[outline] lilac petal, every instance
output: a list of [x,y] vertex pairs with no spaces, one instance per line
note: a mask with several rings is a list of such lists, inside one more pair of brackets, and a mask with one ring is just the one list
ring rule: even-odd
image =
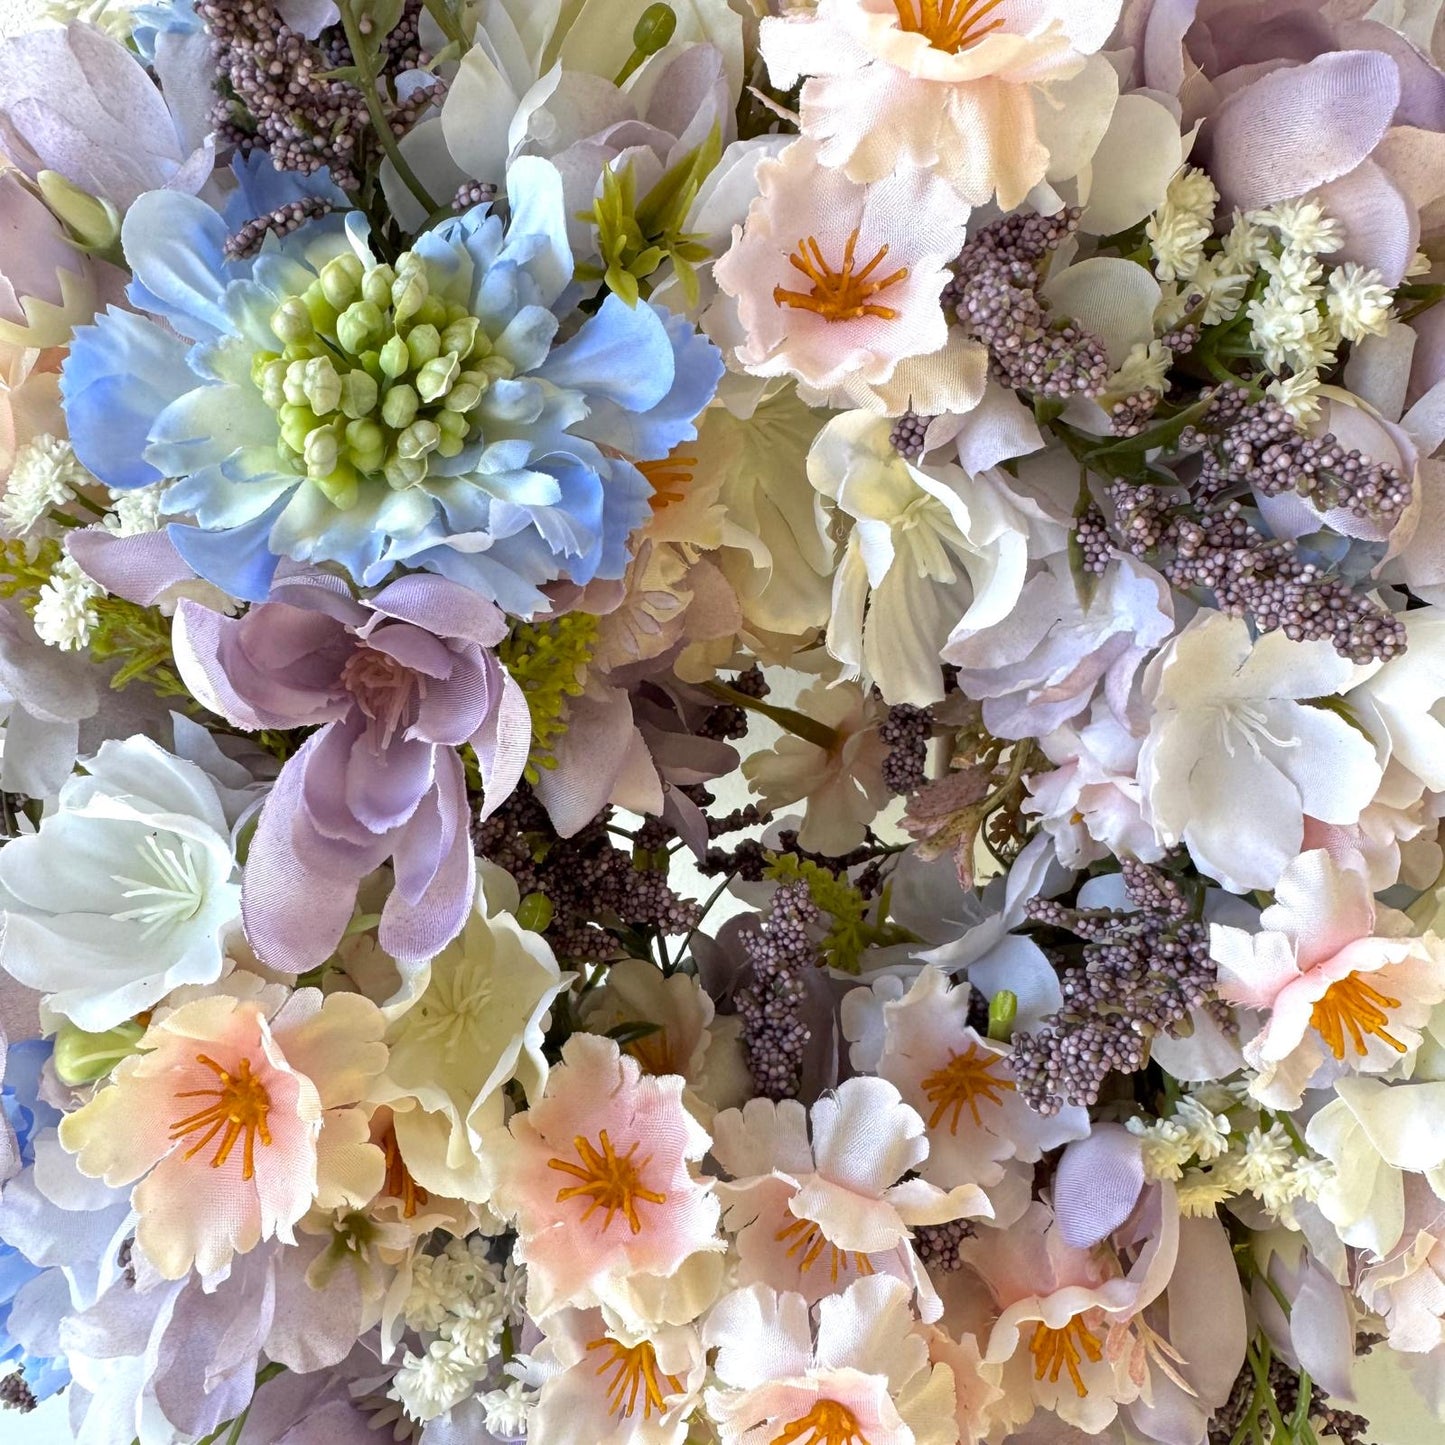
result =
[[180,555],[165,531],[119,537],[98,526],[72,531],[66,539],[66,550],[87,574],[111,593],[143,606],[152,606],[158,597],[176,585],[195,580],[196,574]]
[[473,644],[451,655],[451,674],[445,680],[429,686],[419,705],[416,719],[408,734],[432,743],[456,746],[466,742],[484,723],[497,695],[499,683],[495,675],[501,666]]
[[1387,287],[1397,287],[1414,258],[1419,242],[1420,215],[1385,170],[1369,159],[1349,173],[1320,188],[1315,197],[1328,215],[1342,223],[1345,245],[1331,256],[1332,263],[1355,262],[1379,270]]
[[484,819],[489,816],[515,791],[525,768],[531,745],[531,715],[523,691],[503,666],[496,664],[497,681],[500,686],[500,699],[470,739],[480,765],[484,795],[479,816]]
[[440,638],[409,624],[385,623],[379,627],[366,629],[362,634],[368,647],[391,657],[408,669],[434,679],[446,679],[452,671],[453,653]]
[[1145,23],[1142,61],[1145,81],[1150,88],[1177,96],[1184,79],[1184,36],[1194,22],[1200,0],[1154,0]]
[[414,813],[431,785],[435,750],[430,743],[396,737],[384,748],[376,749],[366,737],[353,744],[348,760],[345,787],[346,806],[356,819],[371,832],[381,834],[403,825]]
[[1074,1248],[1091,1248],[1114,1232],[1134,1211],[1145,1183],[1142,1150],[1139,1139],[1117,1124],[1098,1124],[1087,1138],[1069,1144],[1062,1156],[1054,1186],[1055,1213],[1061,1238]]
[[632,709],[627,693],[610,687],[602,696],[580,696],[571,703],[568,729],[554,749],[558,767],[542,771],[535,790],[560,837],[575,835],[592,820],[607,801],[626,756],[634,729]]
[[[332,840],[344,846],[341,857],[347,857],[345,849],[356,847],[368,851],[381,841],[352,811],[348,803],[347,788],[353,750],[370,748],[365,737],[367,721],[358,711],[324,729],[309,741],[317,744],[306,756],[301,797],[302,810],[319,840]],[[383,845],[378,860],[387,853]]]
[[1304,194],[1351,171],[1367,157],[1388,130],[1400,99],[1400,75],[1392,58],[1377,51],[1349,51],[1323,55],[1308,64],[1274,71],[1249,84],[1226,100],[1206,129],[1207,168],[1219,187],[1225,208],[1250,210]]
[[445,751],[438,754],[435,787],[397,841],[394,862],[397,884],[384,906],[377,937],[382,949],[404,962],[434,957],[460,931],[471,909],[476,883],[475,860],[471,846],[464,770],[456,752]]
[[379,613],[415,624],[439,636],[464,638],[487,647],[495,646],[506,637],[508,629],[506,618],[499,608],[478,594],[446,579],[426,574],[411,574],[386,587],[371,600],[369,605]]

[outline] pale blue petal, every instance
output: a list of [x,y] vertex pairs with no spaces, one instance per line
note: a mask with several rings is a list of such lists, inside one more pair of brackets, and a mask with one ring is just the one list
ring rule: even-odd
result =
[[202,577],[230,595],[248,601],[257,602],[266,600],[279,559],[268,547],[269,533],[288,500],[284,495],[255,520],[241,527],[211,531],[174,523],[166,529],[170,539],[184,560]]
[[506,190],[510,213],[505,245],[498,259],[518,263],[534,279],[541,304],[551,306],[572,281],[575,263],[567,235],[567,214],[561,175],[553,163],[537,156],[525,156],[514,161],[507,171]]
[[153,191],[140,195],[129,209],[122,224],[122,245],[135,277],[128,293],[136,305],[164,317],[179,334],[191,340],[212,339],[230,329],[222,295],[236,273],[227,271],[223,250],[228,230],[222,216],[197,197],[170,191]]
[[675,378],[674,349],[659,314],[649,306],[629,307],[620,297],[610,293],[597,313],[590,317],[573,338],[552,352],[536,375],[559,387],[585,392],[590,399],[603,398],[629,411],[640,412],[656,406],[669,393]]

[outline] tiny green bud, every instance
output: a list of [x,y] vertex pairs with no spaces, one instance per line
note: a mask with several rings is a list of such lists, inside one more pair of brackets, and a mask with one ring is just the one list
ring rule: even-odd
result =
[[301,298],[316,332],[334,334],[341,307],[334,306],[326,297],[319,281],[308,286]]
[[380,350],[380,366],[383,373],[390,378],[395,379],[405,374],[411,364],[407,342],[397,335],[392,335]]
[[439,330],[435,326],[428,324],[419,324],[412,329],[405,340],[412,367],[419,369],[440,354],[442,348]]
[[440,298],[432,294],[418,311],[415,318],[418,323],[436,326],[439,330],[449,323],[448,305]]
[[484,372],[470,370],[461,372],[444,401],[445,408],[449,411],[464,413],[474,409],[491,385],[491,380]]
[[437,447],[438,455],[445,458],[451,458],[460,454],[465,444],[465,438],[457,436],[443,429]]
[[351,303],[338,318],[336,325],[337,340],[343,349],[354,354],[361,352],[381,334],[383,327],[383,318],[378,306],[367,300]]
[[379,385],[365,370],[353,369],[340,379],[339,409],[348,417],[355,419],[369,416],[376,406],[379,398]]
[[1008,1042],[1011,1038],[1018,1011],[1018,996],[1009,990],[1001,990],[993,996],[989,1003],[987,1032],[989,1039],[999,1042]]
[[324,478],[334,471],[339,459],[340,451],[336,433],[327,427],[320,427],[308,434],[302,451],[308,475],[314,480]]
[[391,301],[395,321],[399,323],[415,315],[426,301],[429,293],[429,287],[425,271],[417,268],[399,274],[391,290]]
[[102,1033],[90,1033],[82,1030],[69,1021],[64,1021],[55,1036],[53,1057],[55,1070],[61,1082],[70,1087],[78,1087],[94,1083],[107,1076],[120,1061],[136,1052],[136,1046],[146,1030],[139,1022],[128,1021]]
[[512,379],[515,375],[515,367],[504,357],[497,355],[491,355],[480,361],[477,368],[487,375],[491,381]]
[[645,56],[656,54],[672,40],[677,28],[677,16],[671,5],[664,3],[655,3],[648,6],[637,21],[633,34],[634,47]]
[[436,448],[440,439],[440,430],[435,423],[425,419],[415,421],[405,429],[397,439],[396,447],[399,457],[406,461],[419,460]]
[[386,461],[383,470],[388,484],[395,490],[402,490],[419,484],[427,476],[427,465],[424,459],[407,460],[395,454]]
[[354,453],[368,456],[379,451],[384,453],[387,438],[384,429],[374,421],[367,418],[350,421],[345,428],[345,434],[347,445]]
[[470,424],[467,418],[458,412],[443,410],[435,414],[434,419],[440,430],[444,440],[449,437],[464,441],[470,430]]
[[378,308],[384,308],[390,305],[393,287],[396,280],[396,274],[392,267],[383,263],[368,270],[362,278],[361,287],[363,299]]
[[431,403],[446,395],[458,375],[459,364],[455,353],[448,353],[426,362],[417,374],[415,386],[423,401]]
[[261,369],[258,385],[265,403],[274,410],[279,410],[286,402],[284,390],[285,379],[288,367],[287,363],[278,357],[265,363]]
[[382,417],[386,424],[396,430],[401,430],[411,424],[415,417],[419,406],[419,401],[416,391],[409,385],[403,383],[390,387],[382,404]]
[[342,388],[341,379],[329,357],[319,356],[304,363],[304,388],[306,401],[318,415],[325,415],[338,409],[341,400]]
[[282,439],[293,452],[302,455],[309,435],[320,422],[307,406],[283,404],[278,413]]
[[338,510],[348,510],[355,506],[359,498],[359,478],[355,469],[342,461],[325,477],[313,479],[316,485]]
[[105,251],[115,245],[120,236],[121,216],[115,206],[82,190],[57,171],[40,170],[35,177],[45,202],[71,235],[81,246],[93,251]]
[[313,337],[315,329],[305,302],[300,297],[288,297],[273,313],[270,319],[271,330],[284,345],[308,341]]
[[353,254],[347,254],[334,258],[325,265],[320,274],[321,289],[327,301],[340,312],[358,298],[364,266],[360,258]]
[[287,362],[283,385],[283,390],[286,402],[290,405],[298,407],[309,404],[305,389],[306,367],[308,362],[298,359]]
[[449,323],[441,333],[441,350],[445,352],[454,352],[463,357],[468,355],[480,329],[480,321],[475,317],[469,315],[459,320]]
[[546,893],[532,892],[521,898],[516,915],[518,924],[526,931],[542,932],[548,927],[554,916],[554,906]]

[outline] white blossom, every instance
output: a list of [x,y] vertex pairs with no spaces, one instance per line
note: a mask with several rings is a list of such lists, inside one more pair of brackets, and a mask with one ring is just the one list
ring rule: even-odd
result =
[[1361,341],[1368,335],[1383,335],[1387,330],[1393,294],[1378,271],[1350,262],[1332,271],[1328,283],[1327,307],[1342,336],[1348,341]]
[[1295,199],[1281,202],[1265,210],[1252,213],[1250,220],[1277,233],[1287,250],[1312,255],[1327,254],[1339,250],[1344,243],[1341,225],[1336,219],[1326,216],[1323,209],[1316,201]]
[[33,438],[17,452],[12,470],[0,498],[0,526],[7,535],[19,537],[33,531],[46,521],[50,508],[67,506],[75,498],[76,491],[96,481],[77,458],[69,442],[49,434],[42,434]]
[[1192,277],[1203,259],[1203,245],[1213,233],[1213,216],[1220,195],[1209,177],[1201,170],[1187,166],[1170,182],[1164,203],[1148,222],[1146,230],[1155,260],[1155,274],[1160,280],[1168,281]]
[[59,560],[46,583],[40,589],[33,619],[36,633],[42,641],[63,651],[77,651],[87,646],[99,620],[93,603],[105,593],[68,554]]

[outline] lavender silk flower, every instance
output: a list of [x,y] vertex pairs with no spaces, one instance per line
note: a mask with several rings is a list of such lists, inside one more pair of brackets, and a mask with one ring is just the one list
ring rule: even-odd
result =
[[531,743],[530,715],[523,694],[492,651],[507,633],[504,616],[493,604],[457,584],[434,576],[407,575],[362,602],[335,576],[308,571],[277,582],[268,599],[234,620],[187,600],[178,607],[174,630],[176,663],[194,696],[244,730],[319,727],[282,769],[261,813],[243,872],[243,914],[248,938],[263,962],[280,971],[300,972],[320,964],[333,952],[351,921],[361,880],[390,857],[396,880],[382,911],[378,937],[383,948],[401,961],[431,958],[459,932],[473,901],[475,878],[468,799],[458,746],[470,743],[480,763],[487,815],[511,794],[521,775]]

